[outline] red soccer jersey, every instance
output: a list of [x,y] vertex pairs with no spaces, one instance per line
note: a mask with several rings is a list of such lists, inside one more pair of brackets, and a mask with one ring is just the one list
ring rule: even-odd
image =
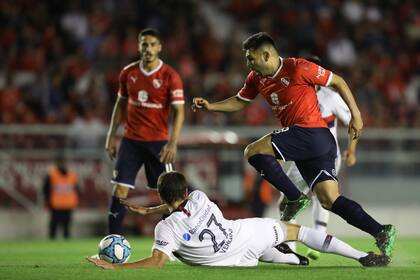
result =
[[274,113],[284,127],[295,125],[302,127],[328,127],[322,117],[318,105],[317,96],[315,90],[315,85],[328,86],[332,78],[333,73],[315,64],[304,59],[288,58],[284,59],[280,58],[281,64],[278,70],[273,77],[258,77],[255,71],[250,72],[247,77],[244,85],[237,95],[240,99],[247,101],[253,100],[259,93],[263,95],[266,100],[271,106]]
[[161,61],[158,67],[154,70],[150,72],[146,72],[141,66],[140,61],[137,61],[128,65],[121,71],[119,79],[119,88],[118,95],[124,98],[128,98],[128,110],[124,137],[135,140],[142,141],[163,141],[168,139],[168,121],[171,104],[184,104],[183,87],[181,79],[178,73],[168,65]]

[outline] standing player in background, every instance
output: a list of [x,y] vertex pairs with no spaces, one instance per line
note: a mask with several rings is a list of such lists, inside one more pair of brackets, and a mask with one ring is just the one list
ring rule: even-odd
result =
[[290,221],[301,211],[309,205],[309,199],[301,193],[283,171],[277,159],[285,161],[294,161],[306,182],[318,197],[322,206],[338,215],[350,224],[372,235],[376,240],[376,244],[384,254],[391,255],[397,231],[393,225],[382,225],[374,219],[356,202],[347,198],[340,194],[336,176],[335,163],[337,147],[333,136],[321,116],[315,92],[315,86],[331,86],[335,88],[350,109],[352,116],[349,126],[349,134],[352,139],[358,139],[364,126],[359,109],[349,88],[344,80],[339,76],[313,63],[301,58],[283,58],[279,56],[273,40],[267,33],[260,32],[246,39],[243,44],[248,66],[251,70],[247,77],[244,85],[237,95],[215,103],[211,103],[202,98],[194,98],[193,110],[203,108],[209,111],[228,112],[234,112],[242,109],[260,93],[272,107],[273,112],[279,120],[283,128],[266,135],[246,147],[245,154],[249,163],[268,181],[276,188],[284,193],[288,200],[281,217],[283,221]]
[[[146,208],[157,214],[169,213],[168,217],[158,223],[155,228],[155,238],[151,256],[131,263],[119,264],[112,264],[94,257],[86,258],[91,262],[100,267],[107,269],[119,269],[150,267],[162,267],[174,256],[186,264],[212,266],[256,266],[259,261],[273,263],[290,263],[301,264],[299,259],[294,253],[284,254],[277,248],[284,240],[298,240],[313,248],[353,259],[365,266],[385,266],[391,261],[388,256],[359,251],[331,235],[302,226],[282,223],[270,218],[254,218],[234,220],[227,220],[216,204],[209,200],[206,194],[198,190],[188,193],[186,180],[183,174],[178,172],[169,172],[161,175],[158,181],[158,190],[160,198],[163,203],[160,207]],[[138,207],[128,204],[131,210],[137,211]]]
[[[348,107],[338,93],[331,89],[332,88],[316,86],[315,88],[319,106],[322,117],[324,119],[335,139],[337,147],[337,156],[335,160],[335,168],[338,175],[341,165],[341,154],[338,143],[337,132],[337,119],[339,119],[342,123],[348,127],[351,119],[351,113]],[[312,212],[314,224],[314,229],[326,232],[326,230],[329,218],[329,212],[323,208],[315,195],[312,195]],[[291,164],[287,167],[284,166],[285,172],[291,180],[303,193],[307,194],[310,190],[308,186],[294,162],[290,162]],[[348,167],[353,166],[356,162],[356,154],[357,139],[349,138],[347,148],[344,152],[344,159]],[[320,255],[320,252],[309,249],[307,253],[308,256],[313,259],[318,259]],[[307,57],[307,60],[319,65],[321,61],[317,56]],[[280,204],[280,213],[283,210],[287,202],[287,198],[283,197]],[[291,244],[287,244],[293,249],[295,249],[295,243]]]
[[[179,74],[172,68],[163,62],[159,57],[162,47],[158,30],[148,28],[141,31],[138,36],[138,47],[141,59],[128,65],[121,71],[119,78],[119,87],[118,96],[114,107],[106,140],[105,148],[110,158],[114,159],[117,153],[116,134],[119,125],[125,120],[125,132],[119,148],[112,181],[114,185],[109,214],[109,233],[122,234],[122,224],[125,213],[125,207],[120,203],[120,199],[125,199],[130,189],[134,188],[135,180],[137,173],[144,164],[149,188],[156,188],[157,178],[165,170],[172,170],[172,165],[176,156],[178,139],[184,120],[184,108],[183,85]],[[168,134],[168,125],[171,109],[174,111],[171,123],[172,131]]]

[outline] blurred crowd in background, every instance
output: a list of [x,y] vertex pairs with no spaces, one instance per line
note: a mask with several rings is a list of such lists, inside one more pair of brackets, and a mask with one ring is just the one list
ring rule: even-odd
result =
[[[241,45],[243,39],[256,32],[265,31],[273,35],[282,57],[316,55],[322,58],[322,65],[345,78],[357,99],[367,127],[420,127],[420,11],[418,1],[400,0],[381,1],[377,0],[286,0],[282,1],[254,0],[173,1],[145,0],[113,0],[93,1],[71,0],[53,1],[1,0],[0,8],[0,124],[67,124],[98,127],[108,123],[116,96],[119,72],[127,64],[138,59],[137,34],[144,27],[155,27],[162,33],[163,49],[162,58],[179,72],[183,80],[188,107],[193,97],[202,96],[214,101],[232,96],[240,89],[248,72]],[[186,125],[278,125],[264,100],[259,99],[243,111],[232,114],[193,113],[187,109]]]

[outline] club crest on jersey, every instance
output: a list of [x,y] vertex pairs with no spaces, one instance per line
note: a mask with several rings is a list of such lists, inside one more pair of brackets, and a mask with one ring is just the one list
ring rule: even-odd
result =
[[182,237],[185,241],[189,241],[191,239],[191,235],[188,233],[184,233]]
[[154,88],[160,88],[162,84],[162,80],[158,79],[153,79],[152,83],[153,83]]
[[272,92],[274,93],[271,93],[270,97],[273,104],[277,105],[279,104],[279,100],[278,95],[276,92]]
[[148,99],[148,93],[144,90],[140,90],[138,93],[138,100],[141,102],[146,102]]
[[290,81],[288,77],[287,77],[282,77],[280,80],[283,86],[287,87],[288,85],[289,87]]

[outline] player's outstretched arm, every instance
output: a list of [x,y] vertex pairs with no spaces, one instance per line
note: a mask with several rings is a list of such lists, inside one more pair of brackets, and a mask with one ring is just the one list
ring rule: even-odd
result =
[[122,199],[120,199],[121,204],[125,205],[128,209],[134,212],[142,215],[159,214],[168,214],[170,213],[168,208],[166,204],[162,204],[157,206],[151,207],[145,207],[140,205],[136,205],[126,200]]
[[110,159],[114,159],[116,155],[116,138],[115,138],[117,130],[120,124],[124,119],[126,114],[127,103],[127,99],[122,97],[118,96],[116,102],[114,106],[112,115],[109,128],[106,139],[105,148],[106,152],[107,152]]
[[164,267],[169,258],[166,254],[160,251],[155,249],[150,257],[139,260],[135,262],[120,264],[115,264],[107,262],[103,260],[91,257],[87,257],[86,259],[98,267],[105,269],[122,269],[145,268],[160,268]]
[[330,86],[334,87],[341,96],[349,108],[352,116],[351,120],[349,124],[349,134],[355,139],[359,138],[363,128],[363,123],[360,111],[358,107],[351,91],[344,79],[338,75],[334,74],[331,81]]
[[208,102],[206,99],[198,97],[193,99],[193,102],[192,109],[195,113],[198,109],[205,109],[209,111],[218,112],[235,112],[240,110],[244,108],[244,107],[249,103],[240,99],[236,96],[232,96],[232,97],[226,99],[218,102],[212,103]]
[[173,116],[171,125],[172,129],[168,142],[162,149],[160,153],[160,161],[165,164],[174,162],[176,157],[177,151],[177,146],[179,138],[180,133],[183,125],[185,116],[184,109],[184,104],[177,104],[173,106]]
[[347,148],[343,153],[343,159],[348,167],[350,167],[356,164],[357,159],[356,156],[356,149],[358,141],[358,139],[356,139],[352,138],[349,134],[348,144]]

